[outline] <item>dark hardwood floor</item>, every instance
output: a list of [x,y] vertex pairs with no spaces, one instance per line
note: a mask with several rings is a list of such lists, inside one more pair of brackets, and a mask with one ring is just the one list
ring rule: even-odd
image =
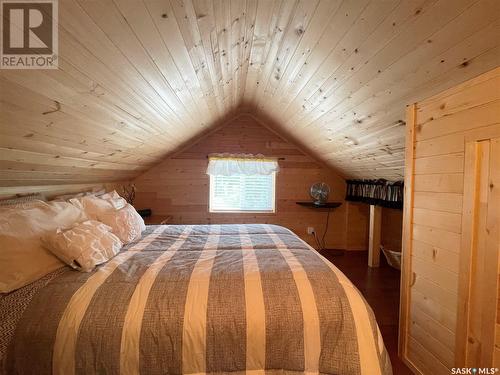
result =
[[367,266],[368,259],[367,252],[357,252],[359,251],[346,252],[342,255],[332,255],[331,250],[326,250],[321,253],[338,267],[355,285],[361,292],[372,308],[376,316],[377,321],[392,363],[394,375],[413,374],[397,355],[398,335],[399,305],[400,272],[387,264],[385,258],[381,260],[381,264],[379,268],[371,268]]

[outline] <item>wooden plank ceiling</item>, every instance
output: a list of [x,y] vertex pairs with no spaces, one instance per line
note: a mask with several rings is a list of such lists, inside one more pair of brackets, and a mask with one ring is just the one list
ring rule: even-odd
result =
[[347,177],[400,179],[403,175],[404,106],[500,65],[500,2],[496,0],[220,0],[60,0],[59,5],[59,70],[0,71],[0,186],[79,183],[130,179],[138,175],[193,138],[243,111],[260,117]]

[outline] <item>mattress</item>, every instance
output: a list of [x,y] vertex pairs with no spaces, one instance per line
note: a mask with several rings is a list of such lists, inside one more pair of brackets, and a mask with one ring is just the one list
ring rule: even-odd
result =
[[279,226],[259,224],[245,225],[174,225],[148,226],[140,240],[128,245],[113,259],[89,274],[63,268],[17,291],[0,297],[0,353],[3,374],[199,374],[220,373],[285,374],[289,373],[332,374],[392,374],[391,365],[372,311],[357,289],[337,268],[289,230]]

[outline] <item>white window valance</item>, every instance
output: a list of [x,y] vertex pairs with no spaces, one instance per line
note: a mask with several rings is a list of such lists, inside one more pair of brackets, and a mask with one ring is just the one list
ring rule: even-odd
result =
[[277,159],[271,158],[267,158],[260,154],[256,155],[248,154],[213,154],[209,156],[209,162],[207,170],[208,175],[220,176],[251,175],[269,175],[280,170],[279,168]]

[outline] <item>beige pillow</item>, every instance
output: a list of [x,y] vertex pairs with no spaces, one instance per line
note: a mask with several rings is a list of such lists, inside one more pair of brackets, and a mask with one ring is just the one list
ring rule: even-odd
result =
[[87,219],[84,213],[76,207],[66,202],[46,202],[38,201],[31,206],[24,208],[7,208],[0,210],[0,293],[9,292],[28,284],[63,266],[62,262],[42,246],[41,239],[47,232],[56,230],[58,228],[68,228]]
[[110,232],[111,228],[104,224],[97,221],[90,220],[78,224],[71,228],[64,230],[60,228],[45,235],[42,241],[45,247],[61,260],[65,263],[78,270],[84,272],[90,272],[98,265],[104,263],[113,257],[120,251],[122,244],[118,237]]

